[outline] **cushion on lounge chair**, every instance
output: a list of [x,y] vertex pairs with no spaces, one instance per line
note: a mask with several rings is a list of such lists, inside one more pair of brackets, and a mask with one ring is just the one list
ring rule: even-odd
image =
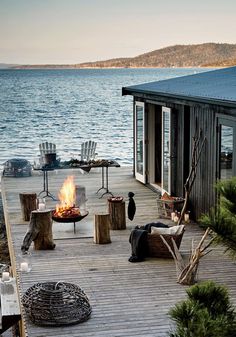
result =
[[181,234],[184,229],[184,225],[178,225],[180,226],[176,225],[178,226],[174,226],[166,228],[151,227],[151,234],[160,234],[164,235],[162,234],[176,235]]

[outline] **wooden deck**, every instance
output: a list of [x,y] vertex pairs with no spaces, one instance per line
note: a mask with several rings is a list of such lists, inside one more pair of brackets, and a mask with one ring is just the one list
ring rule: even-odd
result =
[[[130,263],[128,259],[132,250],[128,241],[131,229],[137,224],[141,225],[157,220],[157,213],[156,194],[133,178],[131,168],[109,168],[109,187],[115,195],[122,195],[128,200],[127,193],[132,190],[135,194],[135,199],[137,210],[135,218],[132,222],[127,219],[127,229],[120,231],[111,231],[112,244],[100,245],[93,243],[93,213],[107,211],[107,195],[100,199],[96,192],[101,184],[101,169],[94,169],[88,174],[81,174],[80,170],[61,170],[50,172],[49,177],[49,189],[53,194],[57,194],[66,176],[74,174],[76,183],[86,186],[88,217],[76,225],[77,233],[73,234],[73,224],[54,224],[53,229],[56,248],[52,251],[35,251],[31,246],[32,258],[32,271],[26,275],[19,271],[19,259],[20,249],[27,227],[28,223],[21,220],[19,193],[30,191],[39,193],[42,188],[42,175],[35,171],[32,177],[24,178],[2,178],[2,191],[13,269],[17,277],[20,294],[37,282],[56,281],[65,281],[79,285],[88,296],[92,307],[92,314],[89,320],[80,324],[62,327],[41,327],[34,325],[25,318],[23,322],[23,335],[33,337],[70,337],[82,336],[87,337],[115,337],[122,336],[129,337],[138,336],[147,337],[152,336],[158,337],[167,336],[171,323],[168,317],[168,310],[177,302],[185,298],[187,288],[176,283],[176,274],[174,261],[170,259],[149,258],[140,263]],[[211,279],[228,287],[232,301],[236,306],[236,265],[222,253],[222,249],[216,247],[212,252],[202,259],[199,270],[199,280]],[[202,233],[200,229],[194,224],[188,224],[186,228],[181,247],[181,253],[185,255],[189,252],[192,238],[199,239]],[[47,198],[47,206],[53,208],[56,203]]]

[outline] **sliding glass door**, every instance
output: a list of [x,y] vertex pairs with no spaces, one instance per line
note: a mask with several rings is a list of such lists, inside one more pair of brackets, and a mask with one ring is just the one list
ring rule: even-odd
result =
[[236,124],[234,121],[225,119],[223,118],[219,118],[218,121],[219,122],[218,127],[219,132],[218,151],[218,172],[219,170],[218,178],[223,180],[228,179],[236,175],[236,159],[234,154],[236,153],[236,143],[235,139],[236,135]]
[[171,111],[170,109],[166,107],[162,107],[162,189],[170,194],[171,192],[171,169],[170,165],[171,151]]
[[146,162],[145,143],[145,116],[144,103],[142,102],[135,102],[135,175],[136,179],[144,183],[146,182]]

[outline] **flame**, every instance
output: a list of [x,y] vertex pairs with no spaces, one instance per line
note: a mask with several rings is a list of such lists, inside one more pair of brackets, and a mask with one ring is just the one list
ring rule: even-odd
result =
[[60,204],[57,204],[56,207],[56,213],[75,207],[75,190],[74,177],[72,176],[68,176],[70,177],[67,177],[63,184],[61,189],[58,195],[59,201],[60,199]]

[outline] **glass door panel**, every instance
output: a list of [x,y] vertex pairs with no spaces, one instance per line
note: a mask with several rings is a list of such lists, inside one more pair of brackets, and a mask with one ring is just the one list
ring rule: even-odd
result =
[[168,108],[164,107],[162,109],[162,188],[169,193],[171,193],[171,188],[170,183],[171,179],[170,162],[171,145],[170,140],[171,139],[170,134],[171,127],[170,118],[170,111],[172,111]]
[[233,127],[224,125],[222,124],[220,128],[220,154],[219,158],[220,166],[220,179],[228,179],[232,177],[233,175],[233,159],[234,161],[233,154]]
[[144,103],[140,102],[136,102],[135,105],[135,175],[136,179],[144,183],[146,182],[145,173],[145,137],[145,132]]

